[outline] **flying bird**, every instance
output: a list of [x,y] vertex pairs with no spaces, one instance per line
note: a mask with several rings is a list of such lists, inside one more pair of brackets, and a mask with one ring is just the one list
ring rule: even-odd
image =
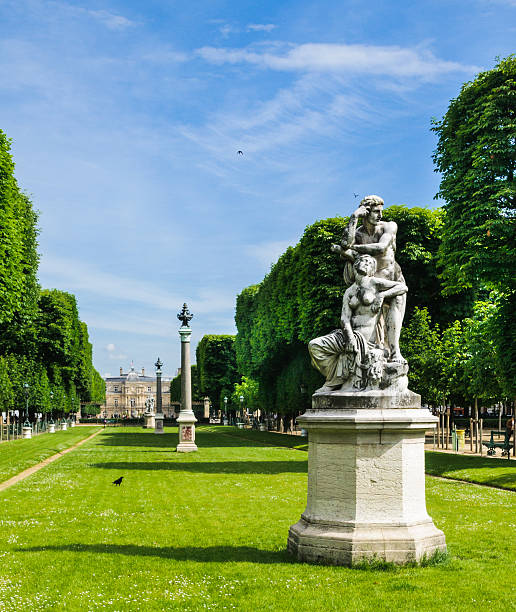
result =
[[360,194],[354,193],[353,194],[355,198],[356,199],[359,195]]
[[120,486],[124,477],[122,476],[112,482],[112,484],[119,486]]
[[238,155],[243,155],[243,151],[239,150],[237,152]]

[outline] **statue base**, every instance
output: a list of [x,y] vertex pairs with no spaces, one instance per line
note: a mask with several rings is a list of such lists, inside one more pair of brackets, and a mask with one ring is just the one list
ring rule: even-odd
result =
[[194,452],[198,450],[198,448],[195,443],[195,423],[197,420],[193,412],[194,411],[181,411],[177,419],[179,431],[179,443],[176,448],[176,452]]
[[437,419],[420,407],[420,396],[409,391],[397,394],[377,391],[317,393],[313,396],[311,409],[296,420],[308,433],[309,446],[308,469],[308,495],[307,506],[299,521],[289,529],[288,549],[301,561],[339,565],[351,565],[359,561],[376,559],[402,564],[421,560],[439,550],[446,550],[444,533],[435,527],[426,510],[424,463],[424,445],[425,431],[434,427]]
[[144,423],[143,428],[145,428],[154,429],[155,425],[155,414],[151,412],[145,412],[143,415],[144,419]]

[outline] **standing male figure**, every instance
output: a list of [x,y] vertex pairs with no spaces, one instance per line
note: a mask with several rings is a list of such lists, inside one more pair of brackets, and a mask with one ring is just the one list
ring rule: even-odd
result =
[[[397,282],[405,282],[399,265],[395,260],[397,224],[393,222],[383,221],[382,217],[384,202],[380,196],[370,195],[361,200],[359,207],[351,216],[340,245],[333,245],[333,251],[338,253],[349,262],[344,268],[344,279],[348,287],[354,282],[354,275],[352,265],[358,254],[368,254],[375,258],[377,265],[375,276]],[[378,328],[379,344],[385,345],[389,352],[389,360],[400,363],[405,364],[406,360],[402,357],[399,346],[399,340],[406,304],[406,293],[385,301],[382,312],[383,316],[383,325]],[[361,226],[357,228],[359,218],[362,222]]]

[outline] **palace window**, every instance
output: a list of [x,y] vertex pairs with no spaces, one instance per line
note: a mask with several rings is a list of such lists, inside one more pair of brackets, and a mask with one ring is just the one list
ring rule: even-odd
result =
[[118,386],[114,386],[113,390],[114,392],[118,392]]
[[116,399],[115,398],[114,403],[115,408],[118,407],[118,399]]

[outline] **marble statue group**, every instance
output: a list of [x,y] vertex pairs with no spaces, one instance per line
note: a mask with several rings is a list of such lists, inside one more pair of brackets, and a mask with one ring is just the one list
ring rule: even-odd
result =
[[351,565],[363,559],[378,559],[401,564],[420,561],[446,549],[445,535],[434,524],[426,509],[425,490],[424,455],[425,433],[434,427],[437,419],[421,406],[421,397],[408,389],[408,366],[400,351],[399,342],[406,303],[407,289],[402,272],[395,258],[397,224],[382,219],[383,199],[371,194],[362,200],[359,207],[351,216],[340,242],[331,248],[344,259],[344,289],[339,328],[309,342],[312,363],[325,377],[325,384],[313,394],[311,407],[296,420],[308,432],[308,481],[306,509],[289,531],[287,547],[298,559],[307,562]]
[[[400,351],[399,344],[400,333],[405,309],[407,288],[400,267],[395,259],[397,223],[382,221],[383,199],[371,194],[362,200],[359,207],[351,216],[340,244],[332,245],[332,250],[344,259],[344,281],[347,287],[343,297],[341,316],[341,327],[324,336],[312,340],[308,346],[313,365],[325,376],[326,381],[320,392],[339,390],[360,391],[379,389],[401,392],[407,389],[408,366]],[[357,229],[359,218],[363,222]]]

